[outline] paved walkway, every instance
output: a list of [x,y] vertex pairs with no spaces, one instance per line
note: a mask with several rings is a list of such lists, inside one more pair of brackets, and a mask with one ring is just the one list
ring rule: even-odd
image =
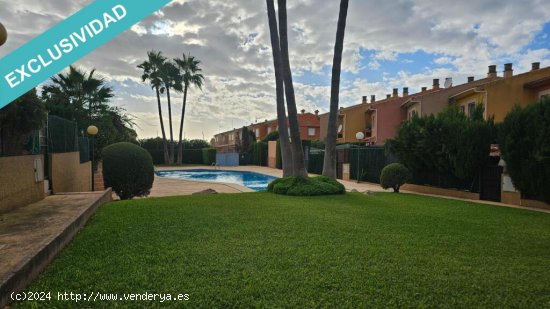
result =
[[91,216],[100,205],[110,200],[111,191],[107,190],[103,192],[73,193],[49,196],[42,201],[18,208],[5,214],[0,215],[0,309],[9,301],[9,296],[12,292],[21,290],[39,274],[43,269],[86,223]]

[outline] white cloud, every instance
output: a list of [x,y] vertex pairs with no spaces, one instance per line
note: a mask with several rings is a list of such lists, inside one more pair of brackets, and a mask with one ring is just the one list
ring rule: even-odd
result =
[[[161,50],[169,57],[181,57],[182,53],[190,53],[200,59],[206,80],[203,92],[193,89],[190,93],[185,129],[187,136],[202,137],[202,132],[208,138],[218,130],[241,126],[255,120],[275,117],[275,96],[269,35],[264,1],[250,0],[176,0],[77,63],[87,69],[95,68],[116,86],[117,95],[116,104],[121,104],[136,117],[140,136],[156,136],[158,119],[155,96],[148,86],[140,82],[140,71],[136,68],[150,49]],[[550,58],[549,48],[525,50],[526,46],[550,19],[550,10],[541,9],[541,0],[489,0],[485,1],[427,0],[387,1],[364,0],[350,2],[342,67],[344,72],[356,74],[356,78],[342,84],[342,105],[358,103],[363,95],[376,94],[380,99],[393,88],[410,87],[413,92],[423,86],[431,86],[432,79],[452,76],[456,84],[471,74],[479,78],[486,74],[487,65],[495,63],[514,62],[516,73],[528,70],[532,61],[542,61],[542,66],[548,65]],[[339,1],[331,1],[297,0],[289,2],[288,21],[291,63],[294,73],[300,74],[309,71],[323,75],[332,64]],[[92,1],[91,0],[1,1],[0,19],[9,30],[9,41],[0,50],[0,56],[5,55]],[[299,108],[327,110],[330,93],[330,87],[297,83],[295,87]],[[392,61],[392,65],[415,60],[401,58],[402,53],[413,53],[420,50],[436,56],[434,67],[422,69],[418,72],[401,72],[395,75],[385,74],[384,61]],[[180,94],[174,94],[174,126],[179,126]],[[364,69],[381,76],[380,81],[373,81],[359,75]],[[373,59],[362,59],[360,53],[365,50],[374,51]],[[436,66],[448,64],[453,67],[442,69]]]

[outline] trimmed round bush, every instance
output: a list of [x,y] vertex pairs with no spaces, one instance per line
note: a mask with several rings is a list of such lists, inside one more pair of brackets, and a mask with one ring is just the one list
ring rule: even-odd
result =
[[386,189],[391,188],[398,194],[400,187],[408,181],[410,177],[410,173],[408,169],[402,164],[398,163],[392,163],[383,168],[380,179],[380,183],[382,188]]
[[345,187],[339,182],[332,178],[324,176],[317,176],[309,178],[295,177],[289,177],[277,179],[272,182],[268,185],[268,191],[277,194],[295,196],[309,196],[326,195],[345,194]]
[[145,196],[149,195],[154,179],[154,167],[151,155],[144,149],[132,143],[123,142],[110,145],[104,148],[102,153],[103,163],[103,174],[105,186],[110,188],[123,200],[131,199],[135,197]]

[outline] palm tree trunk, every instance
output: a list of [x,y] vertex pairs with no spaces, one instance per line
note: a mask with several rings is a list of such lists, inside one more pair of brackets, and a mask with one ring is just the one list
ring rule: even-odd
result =
[[330,108],[325,148],[325,152],[323,168],[323,175],[329,177],[336,178],[336,148],[337,126],[337,122],[339,102],[340,78],[342,57],[346,24],[348,6],[349,0],[341,0],[334,53],[332,73]]
[[158,109],[160,122],[161,129],[163,140],[164,156],[164,160],[165,164],[169,164],[169,157],[167,144],[165,130],[163,120],[161,103],[160,96],[160,92],[158,87],[155,88],[156,92],[158,105]]
[[281,151],[282,166],[283,172],[283,177],[287,177],[292,175],[292,157],[288,133],[284,96],[284,85],[281,64],[282,64],[276,15],[274,5],[274,0],[266,0],[267,6],[269,25],[271,40],[276,86],[277,119],[279,130],[279,136]]
[[169,87],[166,87],[166,91],[168,104],[169,122],[170,138],[170,151],[169,156],[170,164],[174,164],[174,154],[175,148],[173,136],[172,114],[171,109],[171,100]]
[[289,58],[288,47],[287,22],[286,0],[278,0],[279,16],[279,31],[282,67],[283,78],[287,104],[291,143],[292,165],[293,176],[300,177],[306,177],[308,176],[305,164],[301,141],[297,116],[297,110],[296,103]]
[[182,164],[183,156],[183,140],[182,136],[183,132],[184,119],[186,107],[186,100],[187,96],[188,86],[189,85],[185,84],[184,89],[183,105],[182,110],[180,125],[179,137],[178,150],[178,155],[177,162],[178,164]]

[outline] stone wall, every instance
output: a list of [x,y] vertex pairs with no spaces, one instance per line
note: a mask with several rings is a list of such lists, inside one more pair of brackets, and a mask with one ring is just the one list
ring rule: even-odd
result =
[[39,160],[43,161],[42,155],[30,155],[28,156],[0,157],[0,214],[5,213],[18,207],[22,206],[42,200],[45,196],[44,189],[44,181],[35,181],[35,160]]

